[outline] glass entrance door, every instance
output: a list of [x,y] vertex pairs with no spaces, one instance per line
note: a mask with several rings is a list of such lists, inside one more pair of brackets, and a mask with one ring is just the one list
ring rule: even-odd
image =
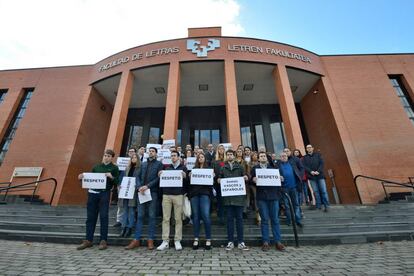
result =
[[190,136],[190,143],[194,145],[194,146],[198,146],[204,149],[206,149],[208,144],[218,145],[220,142],[220,130],[218,129],[207,129],[203,130],[195,129],[192,132],[193,135]]

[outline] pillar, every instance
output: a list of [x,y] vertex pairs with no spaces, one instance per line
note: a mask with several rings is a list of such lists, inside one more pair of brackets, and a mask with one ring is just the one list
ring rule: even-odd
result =
[[117,95],[112,115],[111,121],[107,138],[106,143],[106,149],[113,149],[116,154],[122,155],[120,152],[122,144],[122,139],[124,134],[127,116],[132,93],[134,78],[133,74],[129,71],[124,71],[121,76],[120,83],[118,88]]
[[239,114],[238,104],[237,91],[234,60],[225,59],[224,64],[224,72],[225,76],[224,80],[225,88],[226,117],[227,127],[227,134],[228,142],[232,144],[235,150],[241,143],[240,123]]
[[169,70],[168,84],[165,114],[163,140],[176,139],[177,135],[178,124],[179,112],[180,84],[180,65],[178,61],[174,61],[170,63]]
[[300,149],[304,153],[304,146],[299,121],[297,115],[294,99],[291,90],[286,68],[284,65],[278,65],[273,71],[273,77],[275,84],[276,93],[280,106],[282,118],[284,125],[286,137],[287,139],[288,147]]

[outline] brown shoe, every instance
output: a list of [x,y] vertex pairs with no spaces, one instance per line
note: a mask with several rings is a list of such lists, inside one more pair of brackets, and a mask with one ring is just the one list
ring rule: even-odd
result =
[[262,246],[262,250],[265,251],[269,251],[270,250],[270,246],[269,243],[265,242]]
[[131,241],[128,246],[125,247],[125,250],[131,250],[139,247],[140,245],[140,241],[135,239]]
[[154,244],[153,240],[148,240],[147,242],[147,246],[149,250],[153,250],[155,248],[154,245]]
[[83,250],[87,248],[89,248],[93,246],[93,243],[92,242],[87,240],[83,240],[81,246],[80,244],[77,248],[77,250]]
[[99,250],[103,250],[107,249],[108,245],[107,247],[107,242],[105,240],[101,240],[101,241],[98,248]]
[[285,251],[286,248],[285,247],[282,243],[278,242],[277,242],[275,247],[276,247],[277,250],[281,251]]

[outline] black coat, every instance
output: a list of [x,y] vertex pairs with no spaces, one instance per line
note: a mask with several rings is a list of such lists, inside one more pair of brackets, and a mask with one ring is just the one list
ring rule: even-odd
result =
[[[307,173],[308,178],[311,180],[315,180],[325,178],[324,173],[324,162],[320,154],[314,152],[312,155],[306,154],[303,159],[303,164]],[[318,171],[320,175],[313,175],[312,176],[311,171]]]
[[[256,186],[257,188],[256,196],[257,200],[280,200],[281,196],[281,187],[271,186]],[[256,169],[261,169],[260,163],[259,165],[254,166],[251,170],[251,178],[256,177]],[[274,167],[268,163],[267,168],[270,169],[277,169],[278,167],[276,163],[275,166],[277,167]]]

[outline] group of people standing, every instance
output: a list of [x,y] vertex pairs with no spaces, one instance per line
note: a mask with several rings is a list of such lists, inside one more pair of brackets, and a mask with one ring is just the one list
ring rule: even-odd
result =
[[[302,157],[300,150],[285,148],[278,159],[261,147],[258,152],[253,152],[250,147],[239,146],[236,150],[230,149],[225,150],[224,145],[218,145],[216,149],[210,144],[205,151],[200,148],[193,149],[188,144],[183,152],[180,147],[170,147],[171,164],[163,165],[157,158],[158,148],[150,147],[145,154],[145,148],[140,146],[138,153],[134,147],[127,150],[130,161],[126,170],[121,172],[113,162],[115,154],[112,150],[106,150],[101,164],[94,166],[92,172],[105,173],[107,178],[106,189],[88,189],[86,232],[86,238],[77,249],[81,250],[93,246],[93,237],[98,215],[100,216],[101,231],[99,249],[107,249],[108,225],[108,213],[111,189],[120,183],[122,177],[134,177],[136,181],[136,191],[133,199],[118,199],[117,225],[122,225],[120,237],[130,237],[135,226],[134,238],[124,249],[131,250],[142,245],[144,217],[148,217],[148,229],[146,246],[150,250],[156,249],[161,251],[170,248],[170,223],[172,210],[174,214],[175,225],[174,246],[176,250],[182,250],[181,242],[182,238],[184,196],[187,196],[191,204],[191,216],[194,238],[192,248],[196,250],[202,245],[207,251],[212,248],[211,214],[213,202],[216,202],[218,220],[227,226],[227,243],[226,250],[232,250],[235,246],[244,251],[249,249],[244,240],[243,220],[249,207],[255,210],[257,222],[260,224],[263,244],[262,248],[265,252],[271,248],[269,227],[272,231],[275,248],[280,251],[284,251],[286,247],[282,244],[279,221],[280,207],[286,207],[290,198],[294,210],[295,222],[299,227],[303,227],[301,206],[303,202],[309,202],[309,193],[313,190],[317,210],[324,206],[324,211],[328,211],[329,203],[323,171],[323,160],[320,154],[315,152],[312,145],[306,145],[307,154]],[[196,157],[194,168],[201,169],[214,169],[214,186],[191,184],[191,171],[186,168],[188,157]],[[243,177],[246,185],[246,195],[222,196],[220,184],[223,178]],[[257,186],[256,169],[279,170],[282,186]],[[160,175],[167,170],[177,170],[182,172],[183,183],[182,187],[159,187]],[[157,210],[160,204],[162,211],[162,241],[158,248],[154,246]],[[151,200],[143,203],[138,200],[138,193],[151,194]],[[201,244],[200,237],[201,220],[205,229],[205,242]],[[293,220],[289,211],[285,210],[287,224],[290,225]],[[236,227],[237,239],[233,238]],[[79,174],[79,180],[83,179],[83,174]],[[312,189],[308,189],[308,179]]]

